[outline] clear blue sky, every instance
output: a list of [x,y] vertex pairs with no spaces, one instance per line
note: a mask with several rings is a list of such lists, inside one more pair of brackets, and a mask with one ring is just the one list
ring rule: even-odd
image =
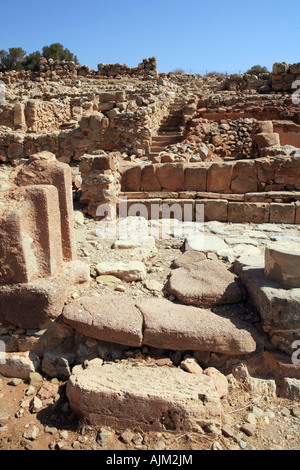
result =
[[59,42],[76,54],[80,63],[97,69],[97,63],[122,63],[134,67],[146,57],[157,56],[159,72],[168,72],[179,67],[188,72],[201,73],[208,71],[218,71],[232,73],[240,70],[245,71],[253,65],[264,65],[270,69],[275,61],[285,61],[289,63],[300,62],[300,0],[120,0],[52,0],[48,2],[40,0],[0,0],[0,50],[19,46],[29,53],[55,42]]

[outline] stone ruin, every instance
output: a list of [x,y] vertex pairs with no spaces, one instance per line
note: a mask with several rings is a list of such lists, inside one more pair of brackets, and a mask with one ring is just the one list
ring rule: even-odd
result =
[[[155,59],[148,59],[134,69],[123,66],[99,65],[97,72],[72,64],[41,61],[40,71],[34,74],[12,73],[2,77],[7,85],[7,102],[0,107],[0,159],[4,165],[13,164],[10,180],[4,181],[0,201],[0,339],[5,344],[6,360],[0,367],[0,374],[28,379],[35,370],[67,381],[67,394],[71,408],[94,425],[162,431],[202,431],[219,434],[222,426],[222,398],[228,393],[226,377],[218,370],[241,377],[250,389],[300,400],[300,366],[292,362],[293,344],[299,340],[300,298],[299,237],[291,244],[266,243],[264,253],[248,250],[237,253],[230,245],[242,245],[239,241],[224,242],[217,237],[197,234],[182,236],[184,251],[174,262],[165,285],[163,298],[134,299],[122,291],[116,295],[73,296],[75,287],[95,282],[90,265],[77,259],[72,203],[82,205],[85,217],[99,219],[98,208],[110,206],[118,216],[122,197],[126,197],[129,216],[141,216],[136,207],[144,206],[147,220],[153,221],[153,207],[159,223],[162,218],[162,206],[189,208],[189,223],[197,223],[198,206],[204,209],[204,223],[248,224],[248,236],[268,238],[260,231],[300,225],[300,125],[297,107],[291,103],[291,85],[299,72],[299,64],[285,67],[275,64],[272,74],[262,77],[233,76],[223,79],[157,74]],[[195,355],[181,363],[181,368],[156,368],[141,364],[131,368],[129,363],[106,361],[100,352],[106,343],[126,348],[151,348]],[[96,267],[100,276],[114,276],[133,283],[148,277],[143,261],[101,263]],[[248,302],[255,310],[259,319],[253,322],[219,311],[220,306],[230,308]],[[115,240],[115,247],[140,246],[130,237],[126,240]],[[140,242],[151,250],[155,248],[155,239],[148,237]],[[216,235],[224,230],[220,224],[213,227]],[[227,386],[220,391],[220,381]]]

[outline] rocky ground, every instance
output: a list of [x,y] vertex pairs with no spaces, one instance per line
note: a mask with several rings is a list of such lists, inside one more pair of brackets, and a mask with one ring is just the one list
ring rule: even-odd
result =
[[[9,450],[152,450],[295,450],[300,450],[300,403],[265,393],[254,393],[231,374],[227,377],[229,384],[229,394],[222,398],[222,434],[216,437],[208,434],[160,432],[146,433],[133,430],[122,431],[108,428],[94,428],[79,419],[70,408],[65,393],[66,382],[56,379],[49,380],[45,377],[33,376],[30,382],[2,377],[0,383],[0,450]],[[165,288],[173,263],[184,251],[184,240],[195,228],[195,224],[172,221],[168,224],[156,221],[141,224],[144,228],[163,229],[164,239],[157,238],[154,245],[136,247],[133,235],[137,232],[136,220],[128,220],[127,228],[131,246],[126,249],[115,247],[113,237],[99,239],[99,228],[103,230],[103,225],[84,215],[80,204],[75,203],[75,232],[79,259],[91,266],[92,281],[88,286],[84,285],[73,291],[72,298],[105,294],[118,295],[124,293],[135,300],[166,297],[174,301]],[[204,225],[205,234],[216,237],[226,245],[221,250],[212,246],[205,255],[210,259],[222,259],[228,268],[239,255],[262,256],[265,245],[271,241],[300,242],[300,227],[287,225],[226,224],[211,222]],[[144,363],[159,367],[178,367],[185,354],[159,350],[148,347],[113,349],[108,360],[112,362]],[[137,261],[145,266],[145,275],[142,279],[129,282],[123,278],[111,274],[99,275],[99,264],[117,262]],[[258,323],[257,313],[247,304],[242,303],[236,306],[223,307],[228,311],[251,323]],[[7,175],[9,171],[2,166],[0,174],[2,187],[9,186]]]

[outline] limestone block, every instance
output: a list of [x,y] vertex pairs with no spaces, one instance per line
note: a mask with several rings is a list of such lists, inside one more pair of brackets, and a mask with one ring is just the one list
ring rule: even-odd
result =
[[258,189],[258,182],[256,172],[256,166],[254,161],[240,161],[235,164],[233,168],[232,178],[231,185],[231,192],[235,194],[243,194],[251,192],[256,192]]
[[158,168],[156,172],[160,185],[163,190],[176,191],[184,191],[184,168],[182,164],[174,164],[169,163],[162,165]]
[[194,167],[187,167],[185,170],[185,190],[188,191],[206,191],[207,171],[208,168],[206,166],[200,167],[196,167],[192,166]]
[[215,314],[209,310],[192,306],[176,304],[164,299],[150,299],[150,300],[138,302],[137,306],[143,314],[144,320],[144,333],[143,344],[162,349],[181,350],[193,350],[217,352],[230,355],[246,354],[256,350],[256,342],[252,333],[246,323],[232,318],[226,318]]
[[64,308],[63,315],[63,321],[80,333],[86,336],[101,340],[124,345],[135,346],[140,346],[142,343],[142,335],[143,319],[141,314],[130,299],[126,295],[112,296],[106,296],[97,297],[84,297],[72,302]]
[[295,222],[296,213],[296,209],[294,204],[289,204],[271,203],[270,206],[270,223],[279,223],[294,224]]
[[34,159],[20,166],[16,172],[14,181],[17,186],[42,185],[52,185],[56,187],[58,191],[61,229],[63,253],[64,261],[71,261],[76,259],[76,251],[74,235],[73,209],[72,188],[72,175],[71,170],[68,164],[62,163],[55,160],[53,161],[41,159],[37,153]]
[[133,429],[143,431],[164,431],[183,432],[188,431],[203,432],[204,429],[213,433],[220,433],[221,423],[221,409],[220,398],[210,377],[200,374],[190,374],[180,369],[165,367],[152,368],[145,365],[138,365],[134,368],[125,364],[106,364],[101,366],[92,360],[89,367],[83,371],[81,366],[75,367],[67,385],[67,395],[71,408],[93,425],[102,426],[109,426],[119,429]]
[[233,165],[232,163],[213,163],[208,170],[207,179],[207,192],[213,192],[229,194],[231,192],[230,188],[231,184]]
[[20,283],[12,285],[4,285],[0,286],[0,322],[12,324],[25,329],[42,329],[47,326],[60,315],[61,315],[65,302],[74,289],[76,284],[81,284],[90,281],[90,265],[76,261],[74,262],[64,263],[63,268],[58,274],[43,279],[39,279],[29,283]]
[[63,261],[61,233],[60,229],[61,223],[57,189],[53,186],[35,185],[5,193],[2,197],[0,203],[0,257],[1,261],[0,284],[26,283],[56,274],[62,265]]
[[265,248],[265,273],[266,277],[288,287],[295,288],[300,288],[300,244],[289,243],[287,246],[279,243],[275,243]]
[[253,222],[254,223],[269,223],[269,210],[270,212],[269,204],[263,203],[248,203],[228,202],[228,222],[235,223]]

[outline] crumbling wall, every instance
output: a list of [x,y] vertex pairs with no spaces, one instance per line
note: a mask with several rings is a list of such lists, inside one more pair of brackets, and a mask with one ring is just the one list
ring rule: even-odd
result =
[[273,66],[272,72],[262,73],[257,75],[249,74],[232,74],[226,79],[223,86],[225,90],[235,91],[240,90],[238,91],[254,90],[260,93],[267,93],[271,91],[282,92],[291,92],[296,91],[292,84],[300,78],[300,63],[290,64],[284,63],[275,63]]
[[130,67],[126,65],[116,64],[98,64],[98,71],[95,71],[91,68],[85,65],[77,65],[72,61],[64,61],[42,58],[40,60],[40,67],[38,71],[34,72],[27,71],[17,72],[13,71],[0,74],[0,79],[7,83],[13,83],[19,80],[54,81],[57,81],[61,79],[80,79],[81,77],[94,79],[117,78],[123,77],[145,79],[156,79],[158,75],[157,72],[157,61],[155,56],[148,59],[143,59],[143,62],[136,67]]

